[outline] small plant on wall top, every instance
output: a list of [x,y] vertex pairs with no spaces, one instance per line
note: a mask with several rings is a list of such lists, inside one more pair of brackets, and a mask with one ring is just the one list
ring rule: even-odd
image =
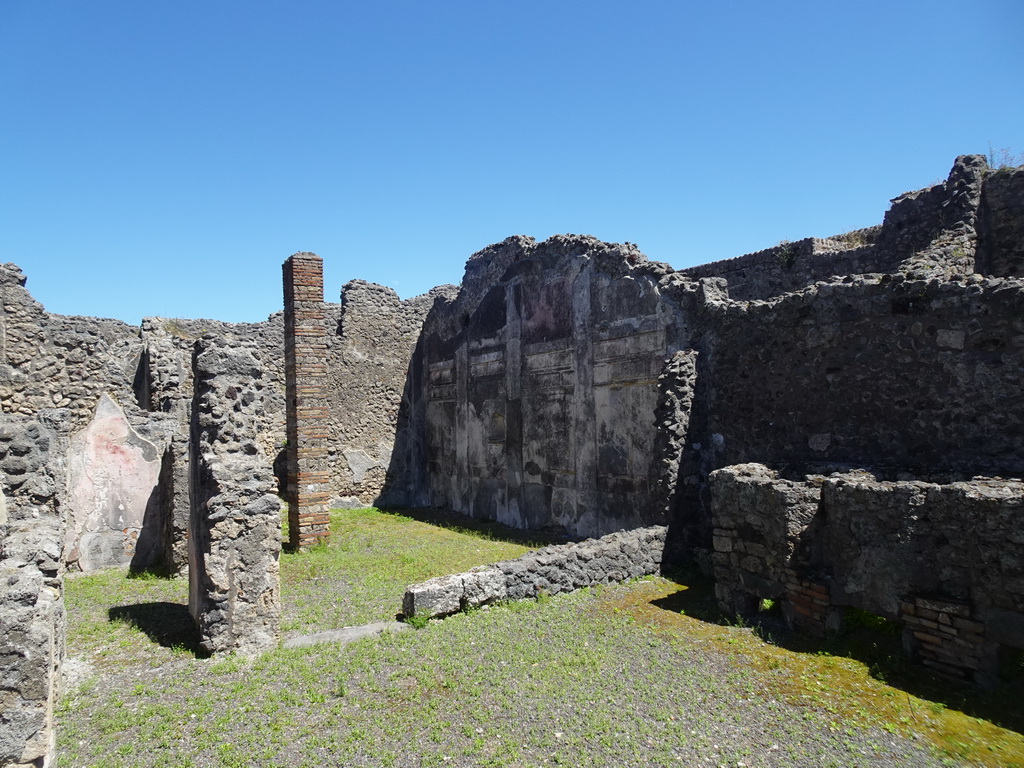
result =
[[792,267],[795,262],[796,256],[796,249],[794,244],[787,240],[783,240],[778,244],[775,256],[779,263],[784,267],[788,269]]
[[1020,166],[1024,166],[1024,152],[1020,153],[1016,153],[1009,148],[1001,148],[994,151],[990,143],[987,156],[987,160],[989,167],[995,170],[1006,170],[1015,168]]

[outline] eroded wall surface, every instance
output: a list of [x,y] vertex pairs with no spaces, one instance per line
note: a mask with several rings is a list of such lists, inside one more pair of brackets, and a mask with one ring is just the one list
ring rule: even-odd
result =
[[654,415],[659,399],[659,380],[668,357],[687,344],[689,329],[679,305],[665,297],[658,280],[670,269],[648,261],[633,246],[609,245],[588,237],[561,236],[537,245],[531,238],[513,237],[470,258],[459,295],[452,299],[439,296],[427,318],[412,363],[406,405],[410,412],[410,436],[396,449],[407,474],[390,487],[388,499],[407,504],[439,506],[521,527],[558,527],[577,535],[594,535],[621,528],[665,522],[667,513],[660,495],[654,441]]
[[255,439],[265,414],[263,368],[251,342],[237,337],[208,335],[197,342],[194,359],[194,394],[190,445],[189,608],[199,628],[201,646],[210,653],[233,651],[250,653],[276,645],[280,632],[280,589],[279,570],[281,505],[270,461]]
[[0,608],[0,763],[6,766],[37,766],[49,763],[53,756],[54,737],[52,717],[60,685],[60,672],[65,653],[66,618],[63,602],[63,570],[61,559],[64,530],[58,495],[63,471],[60,442],[52,424],[22,416],[2,415],[0,419]]
[[996,681],[1002,648],[1024,649],[1024,567],[1018,555],[1024,540],[1024,483],[999,479],[916,479],[902,470],[894,480],[880,472],[807,466],[782,473],[754,463],[719,469],[711,475],[714,574],[718,599],[725,610],[746,614],[756,613],[759,599],[778,599],[794,625],[819,633],[839,628],[843,608],[857,608],[901,623],[907,649],[939,672],[988,684]]

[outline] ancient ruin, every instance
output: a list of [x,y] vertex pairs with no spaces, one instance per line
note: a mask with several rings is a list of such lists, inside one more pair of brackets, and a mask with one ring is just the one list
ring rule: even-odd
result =
[[791,626],[819,634],[835,629],[843,611],[858,608],[901,624],[908,654],[944,674],[991,685],[1004,655],[1024,650],[1024,401],[1024,168],[991,170],[981,156],[962,156],[945,182],[895,198],[881,225],[829,238],[808,238],[730,260],[679,270],[647,259],[635,245],[608,244],[587,236],[511,237],[470,257],[462,283],[404,301],[388,288],[356,280],[344,285],[339,303],[324,302],[320,257],[298,253],[284,263],[284,312],[253,324],[148,318],[137,328],[115,320],[50,315],[32,298],[16,265],[0,265],[0,702],[0,763],[44,766],[53,747],[52,715],[64,652],[63,573],[123,566],[189,575],[191,613],[208,652],[254,652],[279,642],[280,493],[287,501],[290,544],[301,550],[326,536],[330,507],[440,507],[522,528],[559,530],[579,541],[409,588],[406,615],[441,615],[488,602],[562,591],[691,562],[714,576],[719,604],[729,612],[754,612],[763,600],[779,601]]

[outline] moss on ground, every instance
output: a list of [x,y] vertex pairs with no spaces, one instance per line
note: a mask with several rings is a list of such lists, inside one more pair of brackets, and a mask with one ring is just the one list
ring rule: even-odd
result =
[[[654,578],[483,610],[430,623],[422,630],[338,645],[272,651],[255,658],[197,659],[187,616],[185,579],[128,578],[121,571],[68,579],[69,653],[79,676],[61,700],[58,716],[59,766],[347,766],[724,765],[735,766],[1024,765],[1018,713],[996,718],[1004,691],[986,695],[938,681],[939,696],[888,662],[889,647],[837,656],[844,649],[764,642],[753,629],[721,624],[706,584],[686,578]],[[519,535],[492,526],[481,532],[368,510],[334,513],[331,543],[310,553],[282,557],[282,594],[290,634],[393,617],[406,584],[520,554],[528,548]]]
[[901,653],[899,636],[880,623],[863,620],[845,629],[839,637],[825,642],[806,636],[776,633],[756,623],[749,627],[738,626],[716,610],[711,582],[688,574],[675,580],[657,579],[600,602],[601,610],[626,613],[680,641],[734,656],[765,694],[777,696],[794,705],[824,711],[834,727],[872,726],[896,733],[926,737],[940,752],[958,761],[995,768],[1024,767],[1024,710],[1020,705],[1023,693],[1020,676],[994,691],[986,691],[934,675],[921,666],[910,664]]

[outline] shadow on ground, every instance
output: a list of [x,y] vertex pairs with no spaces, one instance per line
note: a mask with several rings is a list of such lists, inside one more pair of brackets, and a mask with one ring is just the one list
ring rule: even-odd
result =
[[581,539],[568,536],[562,528],[535,529],[527,530],[515,528],[493,521],[481,520],[448,510],[437,508],[394,508],[379,510],[384,513],[405,517],[440,527],[458,531],[470,531],[491,540],[513,543],[536,548],[553,544],[561,544]]
[[766,642],[796,653],[814,655],[823,654],[854,659],[864,664],[873,678],[918,697],[988,721],[1024,736],[1024,664],[1019,656],[1002,668],[1003,683],[994,690],[984,690],[972,685],[940,676],[907,658],[903,652],[899,625],[853,611],[838,635],[823,639],[787,629],[778,611],[770,610],[756,616],[742,619],[725,615],[718,607],[711,579],[699,575],[674,573],[666,577],[680,585],[679,590],[665,597],[651,601],[650,605],[663,610],[720,625],[745,626]]
[[135,627],[148,636],[153,642],[165,647],[185,650],[199,658],[204,658],[208,654],[200,647],[198,630],[187,607],[178,603],[164,602],[153,602],[111,607],[108,611],[108,621],[125,623]]

